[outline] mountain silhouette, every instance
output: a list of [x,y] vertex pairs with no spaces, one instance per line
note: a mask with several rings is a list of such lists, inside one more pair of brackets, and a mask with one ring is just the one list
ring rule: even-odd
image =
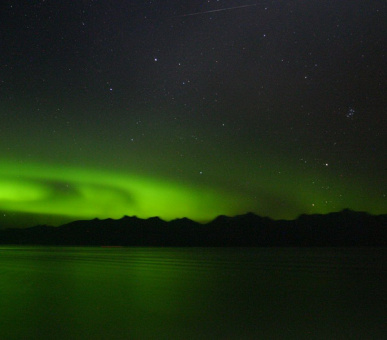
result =
[[302,215],[295,220],[274,220],[251,213],[230,217],[222,215],[207,224],[201,224],[186,218],[178,219],[167,222],[157,217],[146,219],[125,216],[119,220],[109,219],[99,219],[75,221],[58,227],[44,226],[37,226],[24,229],[6,229],[0,230],[0,244],[39,245],[114,246],[297,246],[302,247],[325,246],[387,246],[387,215],[374,216],[363,212],[357,212],[346,209],[342,211],[328,214]]

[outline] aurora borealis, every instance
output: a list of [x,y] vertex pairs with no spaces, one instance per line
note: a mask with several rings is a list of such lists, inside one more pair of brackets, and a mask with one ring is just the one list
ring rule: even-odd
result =
[[75,219],[119,218],[125,215],[145,218],[155,216],[168,220],[185,217],[205,222],[221,214],[233,215],[251,212],[276,219],[291,219],[305,213],[327,213],[347,208],[377,214],[387,213],[387,114],[387,66],[384,42],[387,30],[387,5],[381,1],[263,1],[259,2],[221,1],[89,1],[75,3],[46,1],[7,1],[0,15],[1,36],[0,77],[0,228],[10,226],[25,227],[37,224],[57,225]]

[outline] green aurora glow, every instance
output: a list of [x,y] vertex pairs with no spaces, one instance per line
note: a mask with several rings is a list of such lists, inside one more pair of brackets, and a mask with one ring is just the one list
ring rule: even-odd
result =
[[133,175],[124,175],[116,173],[76,168],[30,164],[21,166],[16,164],[3,162],[0,172],[0,207],[3,211],[34,214],[58,216],[58,222],[65,216],[73,218],[119,218],[125,215],[135,215],[142,218],[158,216],[167,220],[179,217],[189,216],[198,220],[207,220],[218,214],[231,209],[231,198],[214,193],[211,189],[192,188],[165,180],[161,180]]
[[[170,179],[74,167],[31,163],[23,164],[3,160],[0,172],[0,208],[3,213],[3,219],[14,225],[26,223],[23,219],[17,219],[24,214],[37,216],[37,222],[57,225],[64,222],[77,219],[108,218],[120,218],[125,215],[146,218],[158,216],[165,220],[186,217],[199,221],[207,221],[221,214],[233,215],[250,211],[276,218],[294,218],[303,213],[324,213],[341,210],[348,207],[355,210],[365,209],[373,213],[383,213],[383,206],[376,200],[363,200],[364,195],[360,186],[356,187],[349,184],[345,189],[342,178],[334,184],[338,191],[347,192],[347,197],[337,194],[337,201],[332,201],[332,192],[326,193],[320,190],[312,190],[315,186],[312,181],[305,180],[305,173],[299,174],[300,178],[291,181],[287,176],[283,182],[269,172],[261,172],[260,181],[250,183],[250,192],[217,186],[209,182],[200,186],[174,181]],[[309,184],[301,188],[298,181]]]

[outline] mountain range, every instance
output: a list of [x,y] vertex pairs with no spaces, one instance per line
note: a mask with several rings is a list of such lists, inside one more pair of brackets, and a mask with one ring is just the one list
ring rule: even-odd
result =
[[22,229],[6,229],[0,230],[0,244],[38,245],[95,246],[297,246],[301,247],[328,246],[387,246],[387,215],[373,215],[363,212],[358,212],[347,210],[328,214],[302,215],[294,220],[275,220],[250,213],[233,217],[219,216],[209,223],[201,224],[186,218],[173,220],[169,222],[164,221],[157,217],[146,219],[126,216],[118,220],[108,219],[99,219],[75,221],[58,227],[46,226],[38,226]]

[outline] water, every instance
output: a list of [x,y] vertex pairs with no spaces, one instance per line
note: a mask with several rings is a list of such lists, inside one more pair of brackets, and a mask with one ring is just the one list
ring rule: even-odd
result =
[[154,248],[0,247],[0,339],[257,339],[387,339],[387,249],[375,248],[325,248],[307,249],[283,248]]

